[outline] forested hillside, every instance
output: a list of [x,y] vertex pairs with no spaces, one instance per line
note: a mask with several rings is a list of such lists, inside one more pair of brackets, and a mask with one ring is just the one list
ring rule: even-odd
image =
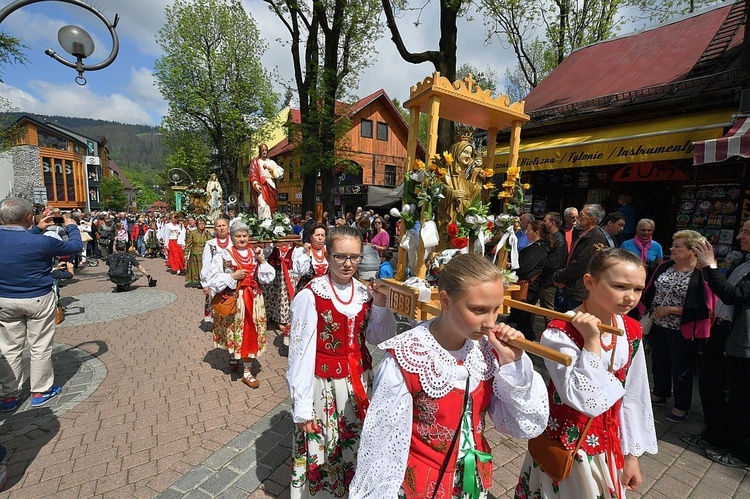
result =
[[135,125],[94,119],[57,116],[34,115],[27,113],[11,113],[13,117],[11,122],[24,115],[28,115],[39,121],[47,121],[55,124],[87,137],[94,139],[106,138],[109,156],[114,159],[132,183],[144,192],[143,199],[144,203],[158,199],[156,186],[167,183],[165,178],[160,175],[164,169],[164,150],[162,140],[157,127],[145,125]]

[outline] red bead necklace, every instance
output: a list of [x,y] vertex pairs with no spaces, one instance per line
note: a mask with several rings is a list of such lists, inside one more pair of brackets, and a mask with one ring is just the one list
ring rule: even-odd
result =
[[320,264],[324,263],[325,259],[325,247],[321,248],[318,252],[315,248],[311,246],[310,248],[313,258],[316,262]]
[[343,305],[348,305],[353,301],[354,293],[354,285],[352,281],[351,283],[351,294],[350,298],[346,301],[344,301],[340,298],[336,292],[335,286],[334,286],[329,273],[328,278],[334,297]]
[[[600,333],[600,345],[603,350],[607,351],[611,351],[614,347],[617,340],[611,333],[609,335],[610,339],[609,343],[605,345],[602,338],[603,334]],[[585,300],[582,305],[582,308],[585,313],[589,313],[586,302]],[[610,325],[614,325],[616,323],[616,319],[615,314],[612,314],[611,321]]]
[[250,249],[248,249],[248,255],[244,257],[240,254],[237,248],[233,247],[232,252],[234,256],[237,261],[241,266],[245,267],[251,264],[253,260],[253,255]]
[[229,236],[225,238],[225,242],[223,243],[222,243],[220,238],[217,237],[216,239],[216,243],[218,247],[222,249],[226,249],[228,247],[230,240]]

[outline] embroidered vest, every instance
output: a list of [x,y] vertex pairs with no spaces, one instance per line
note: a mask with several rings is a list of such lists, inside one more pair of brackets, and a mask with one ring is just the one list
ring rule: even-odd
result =
[[[588,421],[588,417],[563,403],[554,385],[551,380],[548,386],[550,406],[550,421],[555,425],[549,425],[545,431],[550,438],[559,439],[567,449],[575,448],[578,438]],[[619,436],[619,413],[622,402],[622,398],[602,414],[594,418],[581,447],[588,455],[593,455],[613,451],[620,462],[622,458],[621,454]],[[629,347],[628,359],[625,365],[612,373],[624,386],[628,370],[641,342],[641,329],[639,323],[630,317],[622,316]],[[548,327],[559,329],[572,339],[580,350],[583,346],[584,340],[580,333],[571,324],[556,320],[552,320]]]
[[[438,399],[431,398],[422,389],[418,374],[410,373],[401,368],[407,387],[413,398],[413,417],[410,448],[404,479],[402,486],[407,499],[415,498],[432,497],[433,492],[438,486],[437,479],[461,417],[464,398],[464,390],[454,388],[446,395]],[[473,437],[477,450],[488,453],[492,452],[483,434],[485,415],[491,399],[493,390],[492,379],[480,381],[478,387],[470,395],[472,414]],[[457,441],[439,486],[442,493],[438,492],[437,497],[452,497],[454,477],[460,441]],[[492,485],[492,462],[483,463],[477,460],[477,470],[484,490],[489,490]],[[393,350],[389,349],[390,354],[397,358]]]
[[[332,300],[320,297],[313,291],[316,309],[319,313],[317,328],[317,345],[315,367],[315,375],[322,378],[342,379],[350,375],[350,366],[358,366],[359,373],[351,373],[359,375],[372,367],[372,359],[365,343],[365,333],[371,305],[371,300],[365,303],[355,317],[350,318],[338,311],[333,305]],[[358,284],[353,282],[353,287]],[[308,284],[307,288],[313,288]]]

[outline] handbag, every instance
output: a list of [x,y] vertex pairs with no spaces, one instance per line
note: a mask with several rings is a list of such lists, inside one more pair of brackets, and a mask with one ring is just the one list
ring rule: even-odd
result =
[[82,242],[85,243],[92,241],[93,239],[89,232],[81,231],[80,233]]
[[653,324],[653,315],[651,311],[647,311],[641,318],[639,322],[642,328],[642,335],[647,336],[650,332],[650,330]]
[[554,481],[559,482],[569,477],[575,457],[582,444],[592,422],[593,418],[590,417],[574,449],[568,450],[559,439],[548,437],[545,431],[540,435],[528,441],[528,449],[533,459],[548,476]]
[[211,306],[213,310],[217,315],[225,317],[233,315],[237,313],[237,292],[236,290],[228,294],[225,290],[220,293],[218,293],[211,299]]
[[[585,440],[586,435],[593,421],[594,417],[589,417],[574,449],[570,450],[565,447],[559,439],[547,436],[546,430],[540,435],[528,441],[528,450],[534,460],[540,467],[553,481],[558,482],[563,480],[569,477],[571,472],[574,461],[578,451]],[[615,344],[612,352],[610,365],[607,371],[612,372],[616,349],[617,344],[616,337],[612,337]]]
[[58,304],[56,307],[55,312],[55,324],[59,324],[64,321],[64,310],[62,306]]

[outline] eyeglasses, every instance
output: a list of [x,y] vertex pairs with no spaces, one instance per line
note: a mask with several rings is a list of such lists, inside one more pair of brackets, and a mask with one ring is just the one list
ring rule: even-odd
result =
[[382,225],[382,222],[376,221],[372,223],[374,223],[374,225]]
[[356,264],[360,263],[363,257],[361,254],[355,255],[331,254],[332,258],[337,264],[342,265],[348,260],[350,260],[352,264]]

